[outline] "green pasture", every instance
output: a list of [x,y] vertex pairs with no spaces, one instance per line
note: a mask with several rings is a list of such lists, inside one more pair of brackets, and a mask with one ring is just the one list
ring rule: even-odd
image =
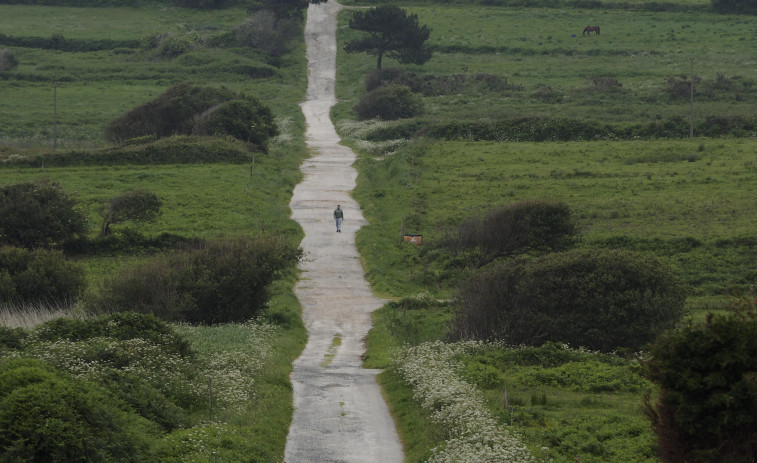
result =
[[[271,108],[280,120],[296,120],[298,127],[302,127],[302,114],[296,103],[301,100],[306,82],[304,49],[301,42],[293,53],[277,59],[272,59],[251,48],[236,46],[232,30],[247,17],[244,10],[236,9],[206,11],[177,8],[82,8],[0,5],[0,29],[5,36],[48,39],[58,33],[67,40],[88,41],[115,40],[113,47],[95,51],[65,51],[50,49],[0,45],[11,50],[19,64],[15,69],[0,72],[0,145],[15,145],[52,147],[55,131],[59,147],[103,146],[103,129],[112,120],[126,111],[155,97],[169,87],[180,82],[189,82],[197,85],[222,86],[257,97]],[[164,56],[150,45],[153,37],[170,36],[174,42],[186,47],[186,52],[178,56]],[[137,42],[138,46],[119,46],[120,40],[126,43]]]
[[[654,12],[613,9],[521,8],[447,6],[414,6],[406,9],[432,30],[428,43],[434,51],[433,57],[422,66],[403,66],[421,76],[445,76],[475,80],[478,74],[490,74],[506,80],[507,86],[472,92],[456,92],[425,97],[426,113],[422,118],[429,121],[498,119],[531,116],[557,116],[617,123],[651,122],[672,117],[689,118],[689,94],[671,96],[667,89],[669,79],[690,79],[692,59],[696,81],[694,111],[696,121],[711,116],[752,115],[757,100],[756,73],[757,45],[752,16],[724,15],[710,13]],[[337,91],[341,102],[334,113],[338,118],[349,117],[349,110],[364,93],[363,79],[375,66],[375,57],[362,54],[341,54]],[[343,44],[356,34],[347,27],[350,12],[342,13],[339,43]],[[582,37],[584,26],[601,25],[601,36]],[[385,59],[384,68],[398,66],[396,61]]]
[[80,7],[19,5],[0,5],[0,14],[2,25],[2,33],[8,36],[35,36],[48,37],[54,34],[59,34],[68,39],[106,39],[117,40],[146,38],[150,35],[174,29],[201,29],[216,30],[233,27],[245,17],[246,13],[244,9],[202,10],[172,7],[167,6],[163,7],[115,8]]
[[[755,187],[757,143],[751,139],[717,140],[702,139],[616,142],[530,143],[418,142],[382,159],[363,157],[357,162],[361,173],[355,193],[370,223],[358,234],[358,243],[366,261],[367,272],[376,289],[387,295],[405,295],[424,290],[445,293],[458,276],[454,269],[435,261],[433,246],[451,228],[494,207],[523,200],[549,197],[567,202],[580,226],[581,246],[622,247],[657,253],[668,260],[691,285],[694,296],[721,296],[731,286],[746,287],[756,281],[757,269],[754,264]],[[418,247],[401,242],[402,234],[422,234],[424,245]]]
[[[300,150],[293,150],[291,155],[274,152],[270,156],[258,155],[254,164],[246,165],[207,164],[197,165],[123,166],[91,166],[36,169],[0,169],[0,185],[45,178],[59,183],[66,192],[78,200],[81,208],[87,213],[90,225],[90,236],[97,236],[103,218],[96,212],[104,201],[128,191],[139,189],[149,190],[156,194],[162,202],[161,214],[155,222],[140,224],[137,229],[128,224],[114,228],[116,234],[130,229],[147,236],[155,236],[164,233],[208,239],[225,235],[256,234],[266,231],[284,235],[297,242],[301,236],[300,228],[289,218],[288,203],[293,188],[300,179],[298,164],[305,153]],[[130,256],[95,256],[85,258],[94,277],[113,271],[134,259]]]

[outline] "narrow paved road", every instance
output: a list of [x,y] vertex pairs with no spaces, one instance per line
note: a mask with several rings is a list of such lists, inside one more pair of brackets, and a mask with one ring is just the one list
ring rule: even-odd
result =
[[[354,189],[357,173],[352,166],[356,156],[349,148],[339,145],[340,140],[329,117],[329,111],[335,102],[336,16],[341,7],[335,0],[322,4],[309,6],[305,33],[309,71],[307,99],[301,106],[307,122],[306,140],[314,155],[301,166],[305,178],[295,189],[290,204],[292,216],[304,229],[305,237],[302,243],[307,259],[301,264],[302,276],[295,291],[303,307],[303,315],[309,336],[307,345],[295,363],[292,377],[295,410],[285,450],[285,463],[382,462],[401,463],[403,454],[393,421],[375,379],[376,371],[361,369],[361,356],[364,352],[364,339],[371,325],[370,313],[382,305],[383,301],[375,297],[365,280],[355,242],[355,233],[366,222],[357,204],[348,193]],[[332,212],[339,203],[344,211],[343,233],[336,233]]]

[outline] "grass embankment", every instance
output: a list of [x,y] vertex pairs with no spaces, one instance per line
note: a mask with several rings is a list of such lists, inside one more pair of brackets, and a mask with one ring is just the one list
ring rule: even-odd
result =
[[[730,288],[744,289],[755,283],[754,184],[756,143],[748,130],[716,131],[711,123],[715,118],[749,117],[757,100],[754,75],[746,64],[755,59],[754,37],[748,30],[752,17],[708,13],[703,2],[668,2],[670,12],[633,9],[507,8],[416,3],[406,9],[431,28],[432,59],[422,66],[402,66],[426,84],[424,115],[395,122],[355,121],[349,109],[365,94],[364,77],[375,68],[375,56],[339,54],[338,93],[340,102],[332,112],[344,140],[361,153],[356,195],[370,224],[360,230],[357,240],[373,288],[385,297],[403,299],[378,310],[368,341],[367,366],[388,369],[381,377],[407,449],[407,461],[427,461],[433,448],[443,449],[450,437],[413,396],[418,393],[392,363],[392,353],[406,344],[419,345],[444,338],[452,309],[434,299],[450,297],[463,274],[434,251],[434,244],[451,227],[496,206],[527,199],[550,198],[568,202],[581,227],[580,247],[610,247],[652,252],[667,260],[692,289],[687,305],[696,317],[705,309],[722,309]],[[585,461],[655,461],[652,433],[640,410],[642,391],[650,387],[624,358],[567,350],[556,355],[548,346],[534,352],[532,359],[519,358],[518,350],[494,347],[455,356],[449,367],[475,387],[502,428],[520,433],[535,456],[559,462]],[[664,127],[672,120],[684,121],[679,129],[634,140],[528,143],[476,141],[476,131],[459,131],[450,139],[414,138],[426,130],[454,122],[463,128],[523,117],[564,119],[598,125]],[[695,73],[695,137],[714,133],[746,138],[688,139],[688,86],[692,59]],[[341,16],[340,44],[357,35],[347,27],[349,12]],[[423,246],[411,246],[400,239],[403,234],[423,234]],[[601,25],[601,36],[583,37],[580,32],[587,25]],[[680,7],[688,4],[696,8],[682,14]],[[398,66],[390,60],[384,60],[384,67]],[[489,133],[492,140],[508,139]]]
[[[102,201],[131,190],[144,189],[155,192],[163,203],[161,216],[153,223],[117,226],[113,232],[124,245],[109,248],[108,252],[73,256],[87,268],[90,292],[125,267],[159,250],[137,244],[164,233],[210,240],[222,236],[273,233],[298,244],[303,233],[289,217],[288,202],[300,175],[298,167],[307,154],[302,137],[304,122],[299,105],[307,83],[303,40],[295,41],[292,53],[273,59],[254,49],[237,45],[232,30],[248,16],[244,9],[196,10],[177,8],[82,8],[0,5],[1,49],[7,47],[18,61],[18,67],[0,73],[0,118],[5,122],[0,130],[0,156],[11,158],[68,154],[69,150],[92,150],[94,160],[65,167],[35,164],[31,167],[0,165],[0,186],[44,177],[59,183],[68,194],[76,198],[90,220],[90,236],[96,236],[102,219],[96,212]],[[114,149],[103,140],[103,127],[122,113],[157,96],[170,86],[180,82],[228,88],[254,96],[272,109],[282,134],[272,141],[269,154],[247,153],[252,162],[229,163],[122,165],[96,161],[99,152],[105,159]],[[189,428],[158,436],[161,461],[281,461],[292,410],[291,388],[288,377],[292,361],[304,345],[306,334],[300,319],[299,304],[292,291],[294,275],[277,282],[263,320],[275,326],[265,363],[253,372],[245,367],[230,372],[219,368],[212,382],[222,388],[225,380],[238,381],[255,392],[247,402],[224,406],[223,393],[236,397],[233,390],[217,390],[219,400],[211,423],[207,408],[197,411]],[[214,358],[246,359],[258,343],[244,324],[207,327],[179,327],[200,357],[212,363]],[[31,308],[40,319],[4,313],[4,325],[30,325],[50,316],[40,307]],[[200,378],[197,387],[207,387],[207,378]],[[52,150],[56,129],[58,150]]]

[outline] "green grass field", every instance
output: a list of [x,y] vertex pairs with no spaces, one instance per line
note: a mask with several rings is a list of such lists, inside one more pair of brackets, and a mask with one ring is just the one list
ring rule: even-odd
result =
[[[689,118],[689,97],[671,93],[670,82],[688,78],[692,61],[697,78],[694,118],[752,116],[757,103],[756,44],[752,17],[706,13],[707,0],[673,0],[666,3],[697,7],[692,12],[607,9],[511,8],[418,2],[407,8],[432,29],[433,58],[423,66],[405,66],[408,71],[437,82],[463,82],[424,97],[426,113],[413,122],[355,122],[350,109],[364,93],[364,78],[375,66],[374,56],[338,54],[338,103],[332,115],[346,143],[358,150],[358,187],[354,193],[370,223],[356,237],[369,280],[378,294],[395,299],[421,294],[435,300],[449,297],[464,274],[438,259],[433,246],[448,228],[492,207],[531,198],[552,198],[568,202],[581,228],[581,247],[620,247],[658,253],[693,289],[687,305],[696,317],[706,309],[721,309],[731,288],[744,289],[757,282],[755,189],[757,142],[751,137],[676,139],[577,142],[509,143],[392,138],[366,140],[372,130],[412,123],[427,124],[554,116],[615,124],[657,123],[673,117]],[[116,226],[116,233],[135,231],[150,236],[167,233],[211,239],[220,235],[272,232],[299,241],[302,232],[289,217],[288,201],[300,175],[297,167],[307,154],[302,137],[305,122],[297,103],[304,97],[306,78],[304,47],[300,42],[292,53],[276,59],[232,42],[233,30],[246,16],[244,9],[201,11],[176,8],[82,8],[0,5],[0,29],[5,37],[46,40],[58,34],[71,43],[86,44],[108,39],[112,45],[98,51],[71,51],[7,45],[19,62],[18,67],[0,74],[0,156],[51,151],[55,121],[58,150],[107,146],[102,129],[114,118],[179,82],[226,87],[255,96],[272,108],[283,132],[274,142],[268,155],[257,154],[253,165],[90,166],[33,168],[0,167],[0,186],[40,178],[55,180],[77,199],[88,216],[93,235],[100,227],[97,207],[105,199],[136,188],[152,190],[164,203],[159,220],[139,227]],[[641,461],[654,462],[651,436],[639,411],[640,389],[592,390],[590,381],[620,382],[625,373],[586,362],[548,372],[499,360],[497,351],[458,359],[501,426],[515,426],[538,457],[560,462]],[[188,456],[195,441],[224,452],[226,460],[281,461],[291,410],[290,368],[305,339],[291,277],[277,283],[267,316],[282,327],[265,370],[254,378],[257,400],[239,413],[220,414],[227,427],[192,428],[166,442]],[[365,365],[389,369],[396,348],[444,339],[451,313],[448,305],[426,301],[419,308],[392,304],[377,311]],[[433,423],[392,368],[381,377],[407,451],[407,462],[425,461],[445,439],[445,427]],[[142,252],[77,257],[87,268],[93,291],[104,279],[145,256]],[[184,330],[204,355],[233,350],[245,351],[230,327]],[[168,36],[187,49],[177,57],[164,56],[152,44],[158,36]],[[339,44],[354,36],[346,11],[340,17]],[[423,247],[400,242],[404,233],[424,234]],[[601,36],[583,37],[580,32],[589,24],[601,25]],[[560,377],[582,378],[568,386],[556,384]],[[477,84],[479,74],[497,85]]]
[[[650,122],[674,116],[689,118],[689,94],[673,97],[667,92],[668,78],[690,77],[692,60],[695,75],[702,80],[695,89],[695,119],[717,116],[751,115],[757,99],[757,89],[752,65],[757,57],[750,17],[707,13],[653,12],[614,10],[595,10],[437,6],[407,8],[432,30],[428,44],[435,51],[433,56],[424,66],[406,66],[409,70],[423,76],[463,76],[470,80],[478,74],[490,74],[506,80],[512,88],[448,94],[425,98],[427,111],[423,120],[475,120],[548,115],[620,123]],[[341,102],[335,111],[339,118],[363,93],[362,79],[375,65],[375,58],[365,55],[343,55],[338,92]],[[348,13],[342,15],[341,44],[355,36],[347,26]],[[582,37],[582,29],[589,24],[600,24],[601,36]],[[396,62],[387,59],[383,67],[397,66]],[[595,79],[615,79],[615,86],[604,80]]]
[[[122,113],[155,97],[169,87],[180,82],[190,82],[196,85],[223,86],[255,96],[272,107],[276,116],[282,120],[296,120],[299,127],[302,123],[301,111],[295,103],[301,99],[306,77],[304,50],[301,40],[296,52],[273,60],[253,48],[235,46],[233,29],[247,17],[243,9],[203,11],[177,8],[84,8],[0,5],[0,27],[7,37],[48,39],[58,33],[67,41],[78,41],[85,44],[99,40],[112,40],[115,44],[103,50],[83,52],[24,47],[9,47],[18,61],[16,69],[0,72],[0,120],[5,121],[0,131],[0,145],[11,145],[53,147],[56,120],[58,147],[103,146],[103,126]],[[167,37],[188,50],[179,56],[163,56],[153,44],[157,37]],[[0,49],[6,48],[0,40]]]
[[[658,254],[691,286],[687,306],[693,318],[724,307],[733,290],[745,290],[757,282],[754,186],[757,146],[754,137],[728,138],[663,139],[614,141],[530,143],[391,138],[402,126],[552,116],[614,124],[657,123],[675,117],[689,120],[689,95],[674,95],[669,83],[690,79],[692,59],[696,77],[694,118],[751,116],[756,101],[754,63],[756,57],[750,17],[694,12],[657,12],[611,9],[507,8],[419,3],[407,8],[431,28],[432,59],[422,66],[403,66],[423,79],[465,82],[446,91],[424,96],[426,112],[414,120],[356,122],[350,108],[365,94],[364,79],[376,66],[375,56],[340,54],[337,92],[341,100],[332,113],[344,141],[360,152],[358,185],[355,194],[370,224],[358,233],[358,243],[372,287],[385,297],[449,298],[464,275],[441,259],[433,247],[448,229],[493,207],[527,199],[546,198],[566,201],[579,223],[582,247],[619,247]],[[576,361],[579,381],[571,386],[552,383],[570,375],[564,368],[556,377],[534,368],[511,365],[492,371],[492,360],[461,359],[471,381],[478,386],[503,429],[517,430],[536,456],[558,462],[594,462],[659,461],[654,452],[654,437],[640,409],[641,389],[589,393],[592,376],[608,384],[620,381],[619,371]],[[388,370],[380,376],[407,450],[407,462],[423,462],[450,437],[413,398],[416,393],[391,367],[393,354],[405,346],[445,339],[452,309],[431,304],[406,304],[401,301],[375,312],[365,365]],[[471,84],[479,73],[493,76],[501,86],[494,88]],[[347,26],[349,12],[341,16],[340,44],[356,36]],[[423,246],[402,243],[402,234],[423,234]],[[588,24],[601,25],[601,36],[582,37],[581,30]],[[386,58],[384,68],[399,66]],[[704,7],[706,2],[677,2]],[[536,375],[546,382],[530,382]]]

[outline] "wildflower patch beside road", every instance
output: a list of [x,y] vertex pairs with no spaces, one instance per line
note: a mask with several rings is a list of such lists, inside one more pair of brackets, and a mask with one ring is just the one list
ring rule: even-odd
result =
[[448,430],[445,444],[434,449],[428,463],[475,462],[489,462],[536,463],[537,459],[526,447],[519,435],[502,428],[486,407],[481,392],[459,376],[460,365],[455,361],[455,357],[480,346],[480,342],[447,343],[436,341],[405,348],[396,356],[394,367],[407,384],[414,389],[414,398],[420,402],[422,407],[431,413],[431,419]]

